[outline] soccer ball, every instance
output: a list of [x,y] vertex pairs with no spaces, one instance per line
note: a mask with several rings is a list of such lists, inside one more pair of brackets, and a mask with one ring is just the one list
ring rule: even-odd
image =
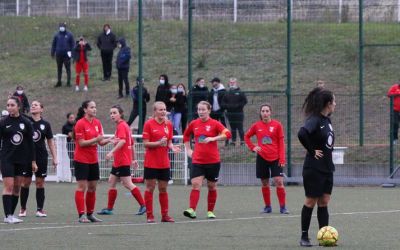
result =
[[318,241],[321,246],[336,246],[339,237],[338,232],[334,227],[330,226],[325,226],[318,231],[317,238]]

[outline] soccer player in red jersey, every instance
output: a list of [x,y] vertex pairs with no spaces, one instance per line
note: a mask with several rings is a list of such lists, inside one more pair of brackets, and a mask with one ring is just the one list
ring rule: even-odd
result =
[[[94,101],[88,100],[83,102],[78,111],[76,124],[73,131],[75,139],[74,164],[75,170],[75,175],[77,183],[77,188],[75,194],[75,201],[79,217],[79,223],[99,222],[103,221],[93,215],[96,197],[96,189],[99,178],[99,167],[98,160],[97,145],[105,145],[111,140],[103,138],[103,129],[100,121],[96,117],[96,105]],[[85,214],[85,202],[86,204],[86,217]]]
[[[282,126],[280,122],[271,118],[272,106],[267,103],[260,106],[260,121],[254,122],[245,135],[245,141],[249,149],[257,154],[256,165],[256,176],[261,179],[262,187],[262,193],[265,205],[262,211],[264,213],[272,213],[270,194],[269,178],[272,177],[276,186],[276,193],[279,201],[281,214],[290,214],[286,207],[286,193],[283,181],[283,168],[285,165],[285,155],[284,134]],[[257,145],[255,145],[251,142],[251,138],[255,135],[257,138]]]
[[[208,209],[207,216],[210,220],[215,218],[214,209],[217,198],[217,184],[220,168],[220,159],[217,141],[228,140],[231,136],[231,132],[218,121],[210,118],[211,106],[207,101],[200,101],[197,106],[197,110],[199,117],[191,122],[185,131],[183,139],[188,156],[192,158],[192,165],[190,173],[191,178],[192,188],[190,195],[190,199],[189,208],[182,213],[186,216],[193,219],[196,218],[196,208],[199,200],[202,183],[204,179],[207,179],[208,193]],[[193,151],[190,144],[190,138],[192,134],[194,136],[195,146]]]
[[180,147],[172,144],[173,132],[172,123],[167,120],[166,113],[167,115],[166,106],[163,102],[155,102],[153,106],[154,118],[149,120],[144,124],[143,135],[143,142],[146,149],[144,163],[144,176],[146,188],[145,195],[144,195],[147,211],[147,223],[154,223],[153,204],[153,193],[158,180],[159,199],[162,217],[161,222],[175,222],[168,214],[168,197],[167,188],[170,175],[170,163],[168,155],[168,150],[171,150],[175,153],[180,152]]
[[114,146],[111,151],[107,153],[106,160],[110,160],[114,157],[113,166],[109,178],[108,203],[107,207],[98,212],[98,214],[107,215],[111,215],[117,195],[116,183],[121,181],[125,188],[127,188],[140,205],[139,211],[135,215],[143,215],[146,211],[145,203],[141,194],[139,187],[135,186],[132,182],[130,168],[131,164],[136,169],[138,165],[136,160],[132,161],[134,154],[134,143],[130,129],[128,125],[123,118],[123,110],[119,105],[115,105],[110,110],[110,118],[116,125],[116,129],[113,140],[112,139]]

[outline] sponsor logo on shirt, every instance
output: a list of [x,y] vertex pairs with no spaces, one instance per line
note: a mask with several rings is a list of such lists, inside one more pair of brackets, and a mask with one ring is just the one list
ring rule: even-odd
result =
[[20,145],[22,143],[23,139],[23,134],[19,132],[17,132],[17,133],[13,135],[11,139],[11,143],[14,145]]
[[41,138],[41,132],[38,130],[36,130],[35,132],[34,130],[33,137],[34,142],[38,142]]
[[268,136],[264,136],[262,139],[262,144],[264,145],[268,144],[272,144],[272,139]]

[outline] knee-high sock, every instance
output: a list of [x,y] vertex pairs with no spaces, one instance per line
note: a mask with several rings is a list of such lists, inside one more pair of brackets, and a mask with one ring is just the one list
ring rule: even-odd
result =
[[95,206],[96,196],[96,192],[91,192],[87,191],[86,194],[86,199],[85,197],[86,205],[86,211],[88,215],[89,215],[93,214]]
[[19,197],[20,196],[12,195],[12,214],[14,214],[16,208],[18,203]]
[[190,195],[190,202],[189,207],[193,209],[194,210],[196,210],[200,196],[200,190],[198,190],[192,189]]
[[38,211],[42,210],[44,208],[45,194],[45,189],[43,188],[37,188],[36,191],[37,210]]
[[117,198],[117,189],[109,189],[108,194],[108,203],[107,208],[110,210],[112,210],[114,206],[116,198]]
[[153,193],[149,191],[145,191],[144,197],[146,206],[146,212],[148,217],[151,216],[153,216]]
[[262,187],[262,193],[265,206],[271,206],[270,192],[270,188],[269,186],[266,186]]
[[286,192],[284,187],[277,187],[276,190],[276,192],[280,206],[280,207],[284,207],[285,205],[286,196]]
[[310,208],[304,205],[303,206],[301,214],[301,222],[302,238],[308,238],[308,233],[310,225],[313,209],[314,208]]
[[25,211],[27,202],[29,195],[29,187],[21,187],[20,194],[20,199],[21,209],[24,209]]
[[160,191],[159,195],[159,199],[161,210],[161,215],[164,216],[168,215],[168,194],[167,192],[163,192],[161,193]]
[[141,194],[139,187],[136,186],[135,188],[131,190],[131,194],[132,194],[139,204],[141,206],[145,205],[145,203]]
[[319,225],[319,228],[321,228],[325,226],[328,226],[329,222],[329,215],[328,208],[326,207],[318,207],[317,212],[317,217]]
[[12,205],[13,207],[12,200],[12,195],[2,195],[3,207],[5,216],[7,217],[7,216],[12,214]]
[[84,192],[82,191],[76,191],[75,194],[75,201],[78,214],[81,215],[85,213],[85,205]]
[[209,190],[208,193],[208,211],[214,211],[215,203],[216,205],[217,195],[217,190]]

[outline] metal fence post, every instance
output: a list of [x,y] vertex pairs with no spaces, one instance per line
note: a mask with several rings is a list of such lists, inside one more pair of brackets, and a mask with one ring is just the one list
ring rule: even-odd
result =
[[180,20],[183,20],[183,0],[180,0]]
[[19,0],[16,0],[16,16],[19,16]]
[[287,85],[286,89],[287,103],[287,126],[286,130],[287,134],[287,161],[288,173],[288,177],[291,177],[291,169],[292,171],[291,162],[291,108],[291,55],[291,36],[292,8],[292,0],[287,0],[287,55]]
[[397,5],[397,10],[398,12],[397,15],[398,13],[397,18],[397,22],[400,22],[400,0],[398,0]]
[[390,147],[390,155],[389,163],[390,171],[389,175],[391,176],[393,172],[394,168],[394,147],[393,142],[394,138],[393,134],[394,128],[394,123],[393,125],[394,119],[394,112],[393,108],[394,102],[394,96],[390,96],[390,133],[389,137],[390,141],[389,143]]
[[114,0],[114,15],[117,20],[118,17],[118,0]]
[[138,53],[138,76],[140,81],[139,88],[138,109],[139,107],[139,117],[138,134],[142,133],[144,117],[143,116],[143,88],[144,82],[142,85],[143,73],[143,56],[142,49],[143,43],[142,45],[143,35],[143,29],[142,25],[143,19],[143,11],[142,0],[138,0]]
[[164,1],[165,0],[161,0],[161,20],[164,20],[165,16]]
[[363,93],[364,61],[364,40],[363,19],[363,0],[359,0],[359,108],[360,112],[359,121],[359,145],[363,147],[364,141],[364,122],[363,124],[364,118]]
[[233,10],[234,8],[233,15],[233,20],[235,24],[237,21],[237,0],[234,0],[234,5]]
[[342,14],[343,0],[339,0],[338,13],[338,23],[341,23],[342,18]]
[[127,20],[130,21],[130,16],[131,14],[130,15],[131,11],[130,13],[131,5],[131,0],[127,0]]
[[77,19],[81,18],[80,17],[80,0],[77,0]]
[[31,0],[28,0],[28,4],[27,2],[28,6],[28,17],[32,16],[31,15]]

